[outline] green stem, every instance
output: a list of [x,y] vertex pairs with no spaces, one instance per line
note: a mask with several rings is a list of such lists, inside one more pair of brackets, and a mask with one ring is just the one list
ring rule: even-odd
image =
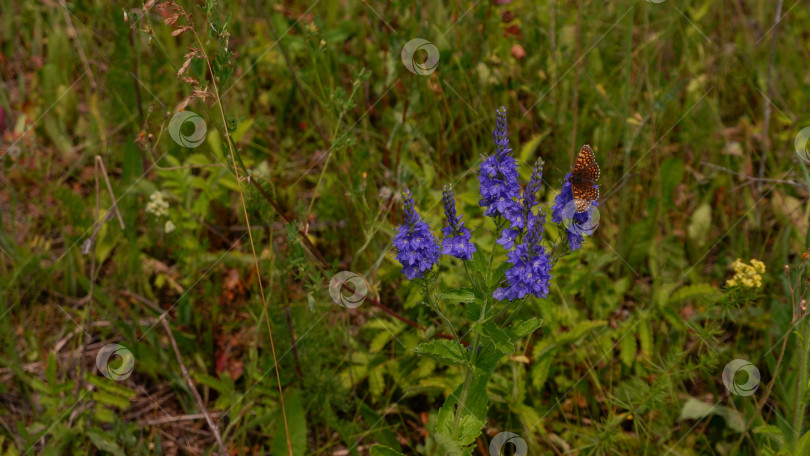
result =
[[[456,410],[452,435],[454,440],[457,436],[462,415],[464,409],[466,409],[466,403],[474,373],[475,365],[477,359],[479,342],[480,342],[480,333],[476,331],[473,339],[471,359],[469,364],[467,365],[465,379]],[[487,297],[485,297],[478,322],[479,324],[484,320],[487,304]]]
[[460,353],[462,358],[464,357],[464,351],[462,347],[461,340],[456,331],[452,323],[439,308],[433,293],[433,288],[430,283],[431,278],[425,277],[424,282],[424,294],[431,308],[440,316],[450,329],[453,336],[458,344]]
[[[457,406],[455,416],[452,435],[453,440],[457,437],[463,410],[467,409],[466,405],[478,355],[478,350],[480,339],[480,334],[477,329],[473,339],[470,363],[467,365],[464,383],[462,389]],[[489,288],[489,283],[496,247],[492,249],[485,279],[487,282],[485,286],[487,293],[484,298],[479,318],[476,324],[479,325],[484,322],[486,315],[486,310],[490,291]],[[500,223],[497,227],[500,228]]]
[[801,336],[797,346],[799,361],[798,369],[795,388],[795,402],[796,406],[793,419],[794,447],[798,444],[802,432],[805,408],[802,396],[805,390],[807,383],[807,373],[808,351],[810,348],[810,335],[808,332],[809,323],[805,321],[801,323],[802,327],[800,332]]

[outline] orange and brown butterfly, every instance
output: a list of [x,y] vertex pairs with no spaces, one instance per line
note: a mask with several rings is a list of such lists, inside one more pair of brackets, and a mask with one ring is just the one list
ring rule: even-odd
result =
[[595,184],[600,176],[600,168],[596,162],[595,155],[592,149],[589,145],[585,144],[581,148],[577,157],[576,162],[571,172],[571,176],[570,180],[573,197],[577,214],[586,211],[590,206],[592,202],[596,201],[599,197],[599,191]]

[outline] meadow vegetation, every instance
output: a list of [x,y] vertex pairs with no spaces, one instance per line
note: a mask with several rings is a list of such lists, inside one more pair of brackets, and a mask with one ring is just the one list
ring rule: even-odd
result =
[[[429,455],[486,454],[502,431],[519,435],[532,455],[809,455],[810,445],[807,308],[809,228],[807,140],[810,136],[809,10],[796,0],[619,0],[489,0],[440,2],[290,1],[270,3],[216,0],[0,2],[0,455],[37,454]],[[529,182],[536,160],[544,161],[537,206],[549,212],[582,143],[592,145],[601,168],[598,228],[579,249],[557,259],[545,300],[531,295],[516,306],[490,302],[495,322],[525,325],[503,339],[491,332],[479,344],[503,350],[469,404],[484,412],[482,424],[454,423],[469,444],[454,447],[437,429],[450,422],[440,409],[467,378],[466,357],[477,359],[473,329],[484,293],[462,290],[469,277],[462,259],[442,256],[429,282],[407,281],[393,245],[407,190],[437,239],[445,222],[442,187],[452,183],[455,205],[478,251],[471,259],[488,288],[503,270],[483,267],[507,263],[493,219],[482,216],[479,173],[482,160],[496,151],[492,132],[500,106],[508,110],[508,132],[521,181]],[[400,55],[404,45],[417,37],[434,45],[439,59],[428,75],[410,71]],[[360,275],[343,300],[367,283],[361,300],[349,304],[330,295],[330,282],[340,270]],[[457,291],[432,299],[431,288]]]

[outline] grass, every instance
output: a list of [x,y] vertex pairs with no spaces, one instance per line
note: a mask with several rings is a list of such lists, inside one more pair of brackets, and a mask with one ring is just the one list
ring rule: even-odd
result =
[[[465,378],[464,368],[443,366],[413,353],[417,344],[451,334],[450,325],[419,302],[419,287],[404,279],[390,243],[402,218],[402,192],[408,187],[432,228],[442,226],[441,184],[453,183],[464,220],[480,220],[477,171],[482,155],[491,153],[495,108],[507,106],[511,138],[525,180],[536,157],[546,161],[541,202],[551,203],[581,144],[593,145],[602,170],[599,228],[583,249],[559,261],[547,300],[531,299],[509,318],[541,317],[545,324],[499,364],[488,386],[487,424],[477,438],[475,454],[488,454],[489,443],[501,430],[519,434],[533,454],[745,455],[808,454],[805,302],[810,177],[793,141],[809,121],[807,9],[791,1],[636,1],[468,2],[296,2],[259,6],[247,2],[181,1],[182,11],[162,2],[121,5],[100,1],[0,2],[0,161],[0,454],[369,454],[371,444],[383,444],[405,454],[440,454],[432,429],[440,406]],[[352,310],[333,303],[328,282],[341,269],[362,275],[369,283],[368,299]],[[414,37],[429,40],[440,51],[437,70],[426,77],[412,73],[401,62],[400,49]],[[136,365],[127,379],[107,379],[93,362],[102,347],[115,342],[130,350]],[[750,396],[730,393],[721,374],[731,359],[746,359],[762,373],[759,388]],[[205,140],[197,147],[183,147],[172,139],[169,121],[179,108],[199,114],[206,124]],[[736,258],[761,260],[767,265],[760,288],[726,287]],[[468,305],[459,302],[441,309],[461,335],[469,329]],[[458,286],[465,278],[459,263],[442,259],[443,286]],[[169,203],[164,216],[146,208],[155,191]],[[491,248],[490,224],[476,227],[475,242]]]

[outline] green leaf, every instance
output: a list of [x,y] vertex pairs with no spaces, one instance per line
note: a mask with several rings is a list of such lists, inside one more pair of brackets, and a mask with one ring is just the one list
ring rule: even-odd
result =
[[552,363],[554,358],[555,350],[546,352],[538,359],[536,359],[531,369],[530,373],[532,380],[532,386],[538,390],[541,390],[548,377]]
[[53,387],[56,385],[56,373],[57,367],[54,352],[49,352],[46,369],[46,378],[50,386]]
[[[300,392],[296,390],[291,392],[288,391],[285,396],[285,402],[286,418],[289,429],[289,435],[292,448],[292,452],[294,456],[302,456],[306,453],[307,447],[307,430],[306,426],[305,415]],[[272,447],[272,454],[287,455],[288,451],[283,419],[279,413],[276,428],[275,436]]]
[[530,165],[534,162],[529,160],[536,155],[534,153],[542,139],[551,131],[547,130],[542,133],[534,136],[521,146],[519,155],[519,159],[520,163],[529,163]]
[[773,439],[780,447],[785,445],[785,437],[783,433],[777,426],[773,425],[761,425],[753,430],[754,433],[763,435]]
[[114,406],[122,410],[130,407],[131,403],[128,399],[102,391],[94,391],[92,394],[93,400],[99,403]]
[[638,334],[642,352],[647,355],[651,354],[653,350],[653,344],[652,329],[651,322],[645,319],[640,322],[638,328]]
[[404,456],[403,454],[396,451],[388,447],[380,445],[373,445],[370,450],[370,456]]
[[450,434],[442,432],[443,433],[436,433],[433,437],[436,442],[444,451],[437,453],[445,456],[464,456],[472,454],[473,448],[472,446],[465,448],[452,438]]
[[99,450],[118,456],[125,456],[123,449],[115,442],[109,434],[102,430],[97,428],[92,428],[87,431],[87,434],[95,447]]
[[700,297],[706,297],[719,296],[720,290],[706,283],[701,283],[699,284],[691,285],[680,288],[669,297],[668,302],[670,305],[679,304],[686,301],[690,301]]
[[120,383],[107,381],[101,377],[87,373],[85,376],[86,381],[87,381],[96,387],[99,391],[129,399],[133,398],[138,394],[133,390]]
[[488,322],[481,325],[476,325],[471,329],[492,341],[498,351],[504,354],[510,354],[514,352],[515,346],[510,337],[509,333],[503,329],[499,327],[493,322]]
[[454,365],[464,364],[468,361],[462,356],[461,345],[457,342],[444,339],[438,339],[419,344],[414,350],[417,354],[427,356],[444,363]]
[[94,417],[99,421],[105,423],[112,423],[116,420],[116,415],[111,409],[106,407],[102,404],[97,403],[94,408]]
[[446,399],[437,416],[434,437],[439,444],[450,454],[460,454],[467,455],[471,453],[471,448],[462,448],[472,444],[480,433],[486,421],[488,402],[487,384],[498,363],[505,356],[491,344],[482,344],[482,349],[476,360],[475,373],[471,382],[465,407],[461,408],[461,419],[459,435],[455,440],[451,439],[455,410],[458,403],[463,385],[459,385],[457,389]]
[[462,302],[471,302],[475,300],[475,295],[472,290],[473,289],[463,288],[464,289],[452,290],[446,291],[439,294],[439,298],[443,301],[449,304],[456,304]]
[[604,326],[607,322],[599,320],[588,321],[578,322],[570,331],[561,334],[555,335],[555,343],[560,346],[575,342],[581,338],[586,333],[598,327]]
[[534,317],[520,322],[510,326],[507,330],[513,342],[516,342],[521,339],[534,332],[538,329],[543,326],[543,320],[539,318]]
[[808,430],[800,439],[798,443],[795,447],[794,456],[805,456],[810,454],[810,430]]
[[624,365],[628,367],[632,366],[637,351],[637,347],[636,340],[634,334],[624,334],[620,342],[621,347],[620,352],[621,360]]
[[715,405],[709,404],[692,397],[690,397],[684,404],[681,411],[679,419],[681,421],[689,419],[702,419],[711,414],[715,414],[724,418],[728,427],[733,430],[739,433],[743,432],[745,425],[744,418],[740,412],[725,406]]

